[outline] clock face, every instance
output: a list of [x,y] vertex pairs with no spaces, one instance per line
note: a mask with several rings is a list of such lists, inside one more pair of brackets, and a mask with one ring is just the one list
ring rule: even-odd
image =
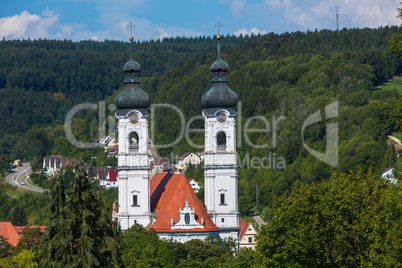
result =
[[226,114],[222,112],[220,113],[216,116],[217,121],[221,123],[225,122],[227,118]]
[[139,115],[137,113],[133,113],[129,116],[129,120],[132,124],[136,124],[139,120]]

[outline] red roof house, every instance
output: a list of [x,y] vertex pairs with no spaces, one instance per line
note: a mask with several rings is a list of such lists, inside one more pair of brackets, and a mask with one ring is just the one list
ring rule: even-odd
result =
[[256,230],[254,228],[251,223],[242,221],[240,221],[239,224],[240,229],[239,238],[240,244],[240,248],[250,248],[254,249],[256,245],[255,237],[257,234]]
[[106,182],[106,189],[109,189],[111,187],[117,188],[118,186],[117,178],[118,174],[118,170],[116,169],[114,170],[108,170],[108,174]]

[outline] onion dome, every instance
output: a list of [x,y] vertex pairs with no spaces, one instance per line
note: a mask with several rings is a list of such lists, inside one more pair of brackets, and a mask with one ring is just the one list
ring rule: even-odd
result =
[[125,109],[144,109],[150,105],[150,101],[149,97],[147,93],[141,89],[140,85],[139,74],[141,68],[138,62],[133,59],[133,39],[130,35],[131,47],[131,59],[124,65],[123,70],[126,77],[124,83],[124,87],[123,91],[116,96],[115,103],[116,107],[120,110]]
[[236,106],[238,101],[238,95],[234,92],[228,87],[227,72],[229,68],[227,63],[221,59],[220,54],[220,46],[219,42],[220,40],[220,36],[218,33],[218,51],[217,60],[212,63],[210,67],[212,73],[211,88],[201,97],[202,108],[206,109],[209,108],[227,107],[228,108]]

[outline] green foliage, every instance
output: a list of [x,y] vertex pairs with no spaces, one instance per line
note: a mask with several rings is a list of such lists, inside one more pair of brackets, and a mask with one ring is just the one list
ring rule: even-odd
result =
[[102,196],[91,191],[91,187],[89,179],[81,168],[74,167],[74,176],[69,190],[65,188],[65,181],[66,177],[63,173],[58,176],[55,187],[48,196],[47,219],[47,231],[44,236],[39,259],[40,266],[46,267],[63,266],[78,267],[113,266],[116,262],[119,256],[116,244],[117,231],[117,227],[112,221],[110,216],[105,210]]
[[23,268],[32,268],[37,267],[37,265],[39,264],[34,261],[35,253],[25,249],[12,258],[13,263],[15,263],[18,267]]
[[347,267],[354,266],[367,267],[400,267],[402,260],[402,250],[401,246],[402,234],[400,227],[402,223],[402,193],[400,187],[390,184],[374,175],[360,170],[356,173],[334,175],[330,182],[325,181],[295,188],[291,194],[277,198],[271,211],[272,217],[263,228],[257,239],[257,253],[259,262],[264,266],[285,267],[332,267],[336,266]]
[[17,245],[13,250],[13,255],[15,256],[19,254],[20,252],[27,251],[38,252],[38,250],[40,250],[37,246],[40,244],[41,240],[42,234],[39,227],[37,228],[31,228],[27,226],[23,230],[22,236],[19,240]]
[[44,189],[48,188],[48,179],[44,172],[40,172],[39,174],[32,172],[29,177],[32,182],[40,187]]
[[148,230],[144,229],[141,225],[136,224],[122,234],[121,243],[123,265],[127,267],[252,267],[254,264],[254,256],[253,251],[247,250],[243,250],[234,253],[235,245],[234,240],[217,240],[210,235],[205,241],[194,239],[183,244],[170,240],[160,240],[154,229]]
[[25,211],[23,207],[18,205],[12,209],[11,212],[11,223],[15,226],[24,226],[28,224],[27,217]]
[[163,267],[167,266],[178,265],[178,260],[176,256],[181,253],[180,248],[181,244],[170,241],[159,240],[158,236],[154,230],[147,230],[140,225],[136,224],[122,234],[121,242],[122,254],[122,259],[124,266],[129,267],[164,266]]
[[[21,191],[23,192],[16,191],[18,188],[9,184],[4,180],[0,180],[0,221],[8,221],[13,222],[13,217],[20,227],[26,225],[20,223],[25,223],[27,218],[31,221],[32,220],[31,224],[39,224],[39,225],[43,223],[43,215],[41,210],[44,206],[45,202],[43,195],[35,192]],[[13,198],[8,194],[13,193]]]
[[11,255],[10,254],[10,253],[12,249],[12,245],[9,244],[6,238],[1,235],[0,236],[0,260],[1,258],[5,258]]

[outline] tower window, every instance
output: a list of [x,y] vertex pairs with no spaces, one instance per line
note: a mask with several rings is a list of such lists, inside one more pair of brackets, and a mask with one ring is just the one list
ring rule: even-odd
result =
[[133,195],[133,205],[131,206],[139,206],[138,203],[138,196],[137,195]]
[[130,132],[129,141],[130,151],[138,151],[139,147],[139,138],[137,133],[136,132],[132,132],[131,134]]
[[222,193],[220,195],[220,205],[225,205],[225,195],[226,194]]
[[220,151],[226,151],[226,134],[223,132],[219,132],[217,135],[217,150]]
[[224,218],[222,218],[221,220],[222,224],[224,222]]

